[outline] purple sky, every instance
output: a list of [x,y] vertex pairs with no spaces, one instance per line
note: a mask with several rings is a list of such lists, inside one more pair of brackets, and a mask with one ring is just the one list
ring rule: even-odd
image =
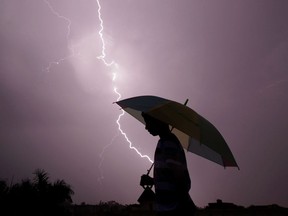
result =
[[[139,181],[151,164],[147,159],[140,158],[119,132],[116,120],[121,112],[118,106],[113,103],[118,97],[112,89],[116,86],[123,99],[133,96],[151,94],[182,102],[189,98],[188,105],[215,125],[225,138],[240,167],[240,171],[232,168],[225,168],[187,152],[192,187],[190,193],[197,206],[203,207],[217,199],[246,206],[270,204],[274,203],[288,207],[287,137],[288,119],[287,115],[288,105],[287,95],[288,91],[288,0],[241,0],[237,1],[223,0],[208,1],[198,0],[170,0],[156,1],[110,0],[100,1],[104,28],[103,35],[106,46],[106,61],[114,60],[118,66],[107,67],[97,56],[101,55],[102,43],[98,33],[101,29],[96,0],[51,0],[47,1],[31,0],[0,0],[0,178],[16,182],[24,178],[32,178],[32,172],[37,168],[42,168],[50,174],[52,180],[56,178],[63,179],[72,186],[75,192],[73,199],[76,203],[84,202],[94,204],[103,201],[113,200],[125,204],[135,203],[142,192]],[[123,129],[135,147],[152,158],[157,140],[144,130],[144,126],[128,115],[124,115],[120,121]],[[114,71],[118,79],[112,80]],[[60,64],[49,64],[58,60]]]

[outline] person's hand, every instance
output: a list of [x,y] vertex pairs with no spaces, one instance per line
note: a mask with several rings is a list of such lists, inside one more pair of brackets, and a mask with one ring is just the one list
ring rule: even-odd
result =
[[152,187],[154,184],[154,179],[148,175],[146,174],[141,176],[140,184],[142,187],[147,186],[148,186]]

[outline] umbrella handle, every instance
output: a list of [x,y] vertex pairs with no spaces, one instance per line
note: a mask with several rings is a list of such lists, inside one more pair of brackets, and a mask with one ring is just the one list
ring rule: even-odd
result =
[[154,165],[154,161],[151,166],[147,171],[147,175],[149,175],[150,172]]

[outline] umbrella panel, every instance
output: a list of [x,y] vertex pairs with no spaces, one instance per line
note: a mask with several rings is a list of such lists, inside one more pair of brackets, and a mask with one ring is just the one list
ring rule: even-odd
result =
[[169,100],[153,96],[140,96],[116,102],[120,106],[128,113],[144,124],[146,124],[140,112],[145,112],[153,117],[158,119],[168,124],[174,128],[173,132],[179,139],[183,147],[187,150],[223,166],[234,166],[238,167],[233,155],[224,139],[218,130],[207,120],[190,108],[182,104]]

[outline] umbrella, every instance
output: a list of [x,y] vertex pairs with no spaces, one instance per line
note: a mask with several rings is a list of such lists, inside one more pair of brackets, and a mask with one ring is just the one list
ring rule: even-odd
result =
[[173,133],[177,136],[181,143],[183,148],[198,155],[225,167],[237,167],[239,168],[233,155],[226,142],[223,137],[213,124],[184,104],[156,96],[138,96],[122,100],[116,102],[122,109],[144,124],[146,124],[141,114],[143,112],[170,125],[173,129]]

